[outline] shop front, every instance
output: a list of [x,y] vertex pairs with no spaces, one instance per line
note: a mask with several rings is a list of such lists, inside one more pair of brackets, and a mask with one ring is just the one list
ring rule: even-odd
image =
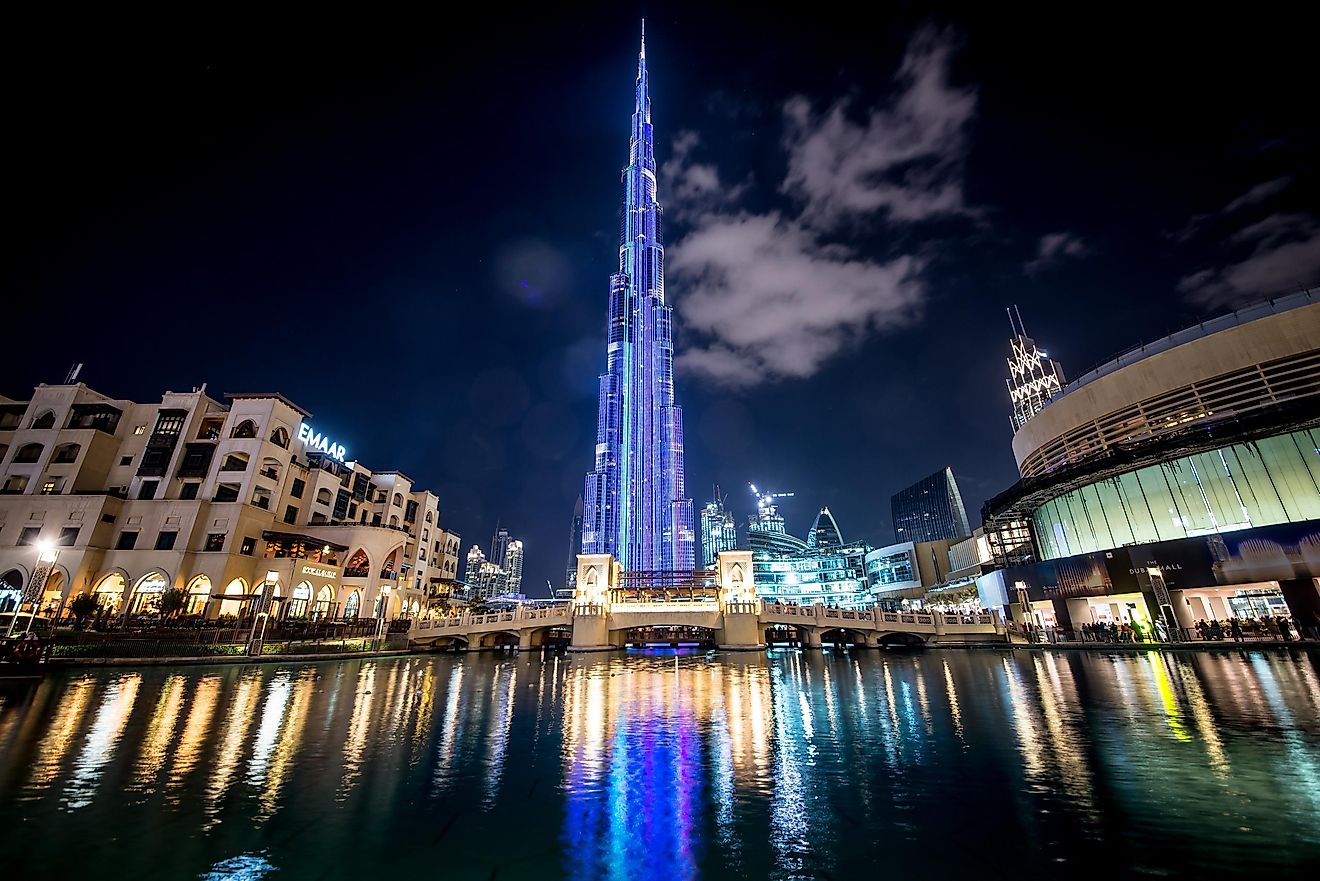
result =
[[1126,624],[1144,629],[1158,623],[1186,632],[1200,621],[1291,617],[1302,633],[1320,634],[1320,521],[1308,521],[1101,551],[1008,568],[992,574],[1003,586],[996,591],[988,578],[977,580],[983,595],[1001,594],[1015,621],[1077,633],[1083,624]]

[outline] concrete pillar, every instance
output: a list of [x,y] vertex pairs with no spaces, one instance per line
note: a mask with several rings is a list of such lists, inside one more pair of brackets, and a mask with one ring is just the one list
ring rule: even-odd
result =
[[518,651],[527,651],[534,648],[533,639],[533,630],[530,628],[519,630],[519,636]]
[[805,649],[820,649],[822,645],[820,638],[820,630],[813,626],[806,625],[802,625],[799,629],[802,641],[802,647]]
[[1187,597],[1184,592],[1173,591],[1173,606],[1179,627],[1189,631],[1194,628],[1198,619],[1205,616],[1198,614],[1202,608],[1199,597]]
[[575,652],[608,650],[615,647],[610,643],[608,629],[608,616],[604,606],[579,606],[574,608],[572,623],[572,637],[569,650]]
[[[764,635],[761,627],[760,616],[753,611],[741,611],[731,612],[726,610],[722,617],[723,628],[717,633],[717,641],[720,649],[731,650],[759,650],[765,648]],[[749,608],[755,608],[750,604],[742,604]]]
[[1279,581],[1280,588],[1289,611],[1300,632],[1310,638],[1320,638],[1320,589],[1317,585],[1318,579],[1308,577]]

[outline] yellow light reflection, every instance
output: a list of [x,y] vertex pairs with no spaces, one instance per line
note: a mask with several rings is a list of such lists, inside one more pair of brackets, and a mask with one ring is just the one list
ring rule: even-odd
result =
[[175,730],[182,707],[185,690],[185,681],[182,676],[175,674],[169,677],[163,685],[142,743],[141,753],[134,769],[133,781],[128,788],[148,791],[161,770],[168,755],[174,738]]

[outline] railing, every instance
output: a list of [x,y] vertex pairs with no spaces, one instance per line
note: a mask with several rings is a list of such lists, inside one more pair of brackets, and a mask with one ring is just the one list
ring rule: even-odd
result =
[[353,567],[344,569],[343,578],[367,578],[370,572],[369,567]]

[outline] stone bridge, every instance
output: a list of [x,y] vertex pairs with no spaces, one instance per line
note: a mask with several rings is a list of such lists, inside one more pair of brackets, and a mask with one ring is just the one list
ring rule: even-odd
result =
[[509,611],[413,621],[409,637],[414,643],[466,650],[501,648],[533,649],[566,641],[571,651],[591,651],[624,648],[630,632],[644,634],[661,627],[703,631],[719,647],[732,650],[759,650],[774,642],[796,643],[807,649],[829,644],[863,647],[1006,640],[1003,620],[993,615],[947,615],[937,612],[888,612],[877,607],[849,609],[779,604],[760,600],[750,579],[751,559],[749,551],[722,552],[709,594],[697,599],[672,595],[664,601],[618,601],[621,574],[615,561],[607,555],[579,555],[579,588],[572,602],[546,606],[525,606]]

